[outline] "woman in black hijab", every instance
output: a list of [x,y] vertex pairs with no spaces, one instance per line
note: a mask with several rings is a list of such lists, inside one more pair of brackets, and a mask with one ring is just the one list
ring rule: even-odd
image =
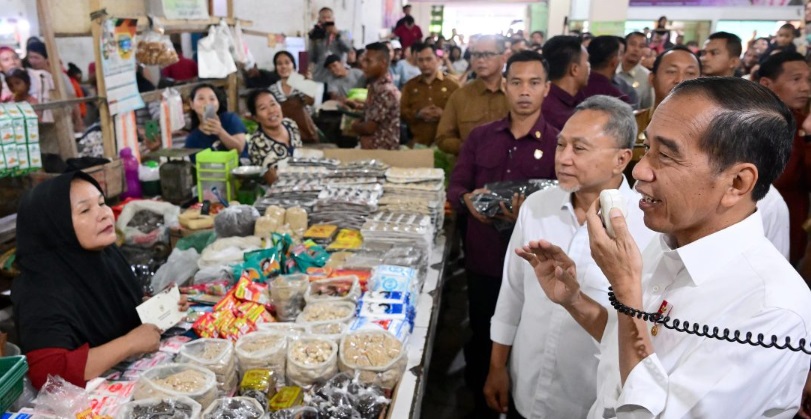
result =
[[160,332],[155,325],[141,324],[135,307],[142,302],[143,294],[128,264],[114,243],[116,238],[112,210],[106,205],[100,187],[93,178],[81,171],[64,174],[40,184],[25,197],[20,205],[17,222],[17,260],[22,274],[13,282],[11,295],[22,349],[28,358],[30,379],[36,388],[41,388],[49,374],[59,376],[80,387],[130,356],[156,351],[159,346]]

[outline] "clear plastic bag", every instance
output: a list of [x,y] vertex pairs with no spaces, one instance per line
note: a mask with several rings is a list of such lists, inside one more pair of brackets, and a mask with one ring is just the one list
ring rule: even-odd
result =
[[[124,234],[125,240],[125,244],[142,247],[150,247],[158,243],[164,243],[169,244],[169,228],[179,227],[178,217],[180,213],[180,208],[169,203],[147,200],[137,200],[129,202],[125,205],[116,223],[116,228]],[[129,225],[133,218],[141,211],[147,211],[162,216],[163,220],[162,224],[155,229],[149,232],[143,232],[137,227]]]
[[319,381],[325,381],[337,373],[338,347],[334,342],[326,339],[313,337],[303,337],[290,343],[287,354],[286,376],[289,382],[300,387],[307,387]]
[[246,397],[232,397],[230,398],[222,398],[217,400],[209,406],[203,414],[201,419],[258,419],[264,414],[264,410],[257,400]]
[[337,302],[320,302],[308,304],[297,318],[295,322],[299,323],[316,324],[327,322],[334,322],[336,321],[346,323],[350,322],[355,316],[355,312],[356,308],[354,303],[343,301]]
[[318,280],[310,282],[306,293],[304,297],[307,304],[325,301],[345,301],[356,302],[361,293],[359,281],[356,276],[344,276]]
[[392,389],[402,377],[407,363],[406,353],[402,342],[388,332],[370,329],[371,330],[361,330],[347,334],[341,339],[340,348],[339,367],[342,372],[349,372],[356,374],[358,381],[362,384],[375,384],[385,389]]
[[315,385],[312,389],[307,400],[308,404],[319,410],[320,417],[329,418],[333,417],[367,419],[378,419],[385,408],[391,401],[384,396],[383,389],[375,385],[364,385],[358,382],[356,378],[347,373],[340,373],[332,378],[322,385]]
[[306,325],[288,322],[272,322],[268,323],[263,323],[257,326],[260,332],[270,332],[283,334],[289,340],[298,338],[307,333]]
[[156,293],[165,289],[172,284],[182,285],[198,271],[198,261],[200,256],[195,249],[181,250],[177,248],[173,250],[165,264],[161,266],[152,278],[151,286]]
[[261,419],[318,419],[320,418],[318,410],[312,407],[306,406],[294,407],[296,408],[285,409],[273,412],[269,412]]
[[164,36],[162,27],[155,25],[143,35],[139,37],[136,48],[135,58],[140,64],[147,65],[158,65],[163,67],[179,62],[178,54],[168,36]]
[[309,282],[309,276],[301,274],[279,276],[270,282],[270,291],[271,299],[276,311],[277,318],[282,321],[292,321],[296,319],[302,311],[305,303],[305,295]]
[[214,220],[214,226],[217,236],[221,238],[234,237],[242,237],[253,236],[256,222],[260,215],[256,208],[246,205],[233,205],[226,208],[217,215]]
[[243,374],[247,371],[253,369],[267,369],[273,372],[277,385],[284,385],[285,370],[287,347],[287,337],[283,332],[259,331],[242,336],[237,342],[235,348],[239,365],[239,369]]
[[310,335],[330,340],[338,344],[343,336],[349,328],[348,324],[341,322],[327,322],[323,323],[309,325],[307,329]]
[[152,398],[170,398],[180,396],[186,396],[199,403],[203,408],[207,408],[217,397],[217,383],[215,374],[207,369],[196,365],[179,363],[175,363],[152,368],[142,373],[136,384],[132,400],[140,400]]
[[33,403],[35,410],[42,413],[48,413],[58,417],[75,417],[81,412],[83,412],[91,408],[91,403],[85,390],[66,381],[62,377],[49,375],[45,384],[40,391]]
[[177,362],[194,364],[205,368],[214,373],[216,377],[218,387],[220,394],[227,395],[233,394],[238,384],[238,379],[236,367],[236,359],[233,345],[230,340],[220,339],[210,339],[204,338],[187,343],[182,346],[177,357]]
[[152,398],[135,401],[124,404],[118,411],[116,415],[116,419],[193,419],[199,418],[202,408],[200,404],[188,397],[179,396],[168,398]]

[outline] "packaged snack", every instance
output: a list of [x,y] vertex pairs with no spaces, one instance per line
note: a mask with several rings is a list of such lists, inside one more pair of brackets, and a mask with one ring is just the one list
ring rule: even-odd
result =
[[359,230],[341,229],[335,239],[327,248],[328,251],[357,250],[363,245],[363,238]]
[[308,304],[296,320],[297,323],[311,323],[332,322],[337,321],[347,323],[353,319],[355,315],[355,306],[352,302],[341,301],[339,302],[320,302]]
[[217,400],[209,406],[203,414],[201,419],[258,419],[264,414],[264,410],[258,401],[247,397],[231,397],[229,398],[222,398]]
[[288,348],[286,372],[289,383],[304,387],[311,385],[318,381],[325,381],[338,372],[337,361],[338,346],[333,342],[325,339],[313,337],[304,337],[290,343]]
[[173,354],[177,354],[182,346],[192,340],[189,336],[175,336],[164,339],[161,340],[159,351]]
[[188,397],[180,396],[157,398],[151,398],[130,402],[122,405],[117,414],[115,419],[160,419],[164,418],[183,419],[193,419],[198,418],[202,409],[201,405],[197,402]]
[[197,402],[203,407],[207,407],[217,398],[216,375],[207,369],[196,365],[178,363],[159,366],[143,372],[137,382],[133,397],[135,401],[150,398],[171,398],[181,396],[186,396]]
[[270,299],[268,293],[268,286],[265,284],[258,283],[251,281],[243,272],[243,275],[237,283],[234,290],[234,297],[243,301],[250,301],[265,305],[270,305]]
[[307,229],[303,237],[306,239],[311,239],[318,242],[330,242],[333,238],[338,230],[338,227],[334,225],[316,224]]
[[198,365],[207,369],[216,375],[217,384],[221,394],[226,395],[234,394],[238,381],[236,370],[236,363],[233,345],[230,341],[223,339],[210,339],[202,338],[188,343],[182,346],[177,358],[178,362]]
[[361,384],[376,384],[385,389],[393,389],[405,370],[407,361],[403,347],[403,343],[387,332],[378,330],[362,330],[346,334],[341,341],[340,348],[339,366],[342,372],[349,372],[355,374]]
[[239,369],[243,372],[256,369],[269,370],[273,372],[276,382],[280,385],[284,384],[286,358],[287,346],[287,337],[282,333],[262,331],[251,333],[240,338],[236,345],[236,351],[239,364]]
[[[362,292],[366,292],[368,287],[368,282],[372,275],[372,269],[366,268],[336,268],[330,276],[338,277],[345,276],[354,276],[358,278],[361,288]],[[337,256],[333,253],[333,257]]]
[[271,300],[275,308],[277,318],[282,321],[293,321],[301,312],[305,302],[304,298],[309,282],[308,275],[287,275],[278,277],[271,281],[270,288]]
[[259,402],[263,409],[267,410],[269,401],[276,393],[276,388],[277,384],[272,371],[268,369],[252,369],[244,372],[239,391],[240,396],[249,397]]
[[305,298],[305,302],[309,303],[325,301],[357,301],[361,292],[358,278],[353,276],[348,276],[344,277],[336,277],[314,281],[310,281]]
[[277,411],[291,408],[300,405],[303,400],[304,393],[301,387],[293,386],[287,386],[281,388],[272,398],[269,403],[268,410],[271,411]]
[[319,417],[336,418],[334,417],[360,419],[378,419],[385,408],[391,401],[384,396],[384,390],[377,385],[365,385],[357,381],[351,374],[341,373],[332,378],[322,385],[315,385],[311,390],[307,399],[307,404],[318,410]]
[[289,225],[290,229],[299,237],[307,230],[308,221],[308,217],[307,212],[303,209],[299,207],[293,207],[287,209],[285,213],[285,224]]
[[409,305],[397,303],[380,303],[362,300],[358,305],[358,317],[365,317],[373,319],[392,319],[405,320],[410,318],[413,310]]
[[248,271],[251,280],[263,283],[281,274],[282,253],[276,245],[270,248],[257,250],[245,253],[244,257],[243,272],[242,276]]

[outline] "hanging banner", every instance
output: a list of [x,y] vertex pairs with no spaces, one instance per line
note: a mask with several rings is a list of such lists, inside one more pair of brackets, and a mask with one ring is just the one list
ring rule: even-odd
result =
[[102,23],[101,51],[102,63],[102,72],[105,82],[107,93],[107,101],[111,115],[116,115],[144,107],[144,103],[139,93],[136,78],[136,63],[135,59],[136,33],[137,19],[119,19],[109,18]]
[[802,5],[802,0],[629,0],[629,7],[640,7],[655,6],[660,7],[683,6],[695,7],[696,6],[714,6],[718,7],[741,6],[797,6]]

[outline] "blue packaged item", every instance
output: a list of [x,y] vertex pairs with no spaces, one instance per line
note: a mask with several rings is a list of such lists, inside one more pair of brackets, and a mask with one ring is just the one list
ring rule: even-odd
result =
[[366,329],[375,327],[385,330],[395,336],[400,341],[404,343],[411,332],[413,327],[408,321],[392,319],[373,319],[365,317],[358,317],[353,323],[350,328],[350,333],[362,329]]
[[410,300],[410,294],[402,291],[378,291],[370,290],[365,293],[362,299],[366,301],[378,303],[392,303],[409,304]]

